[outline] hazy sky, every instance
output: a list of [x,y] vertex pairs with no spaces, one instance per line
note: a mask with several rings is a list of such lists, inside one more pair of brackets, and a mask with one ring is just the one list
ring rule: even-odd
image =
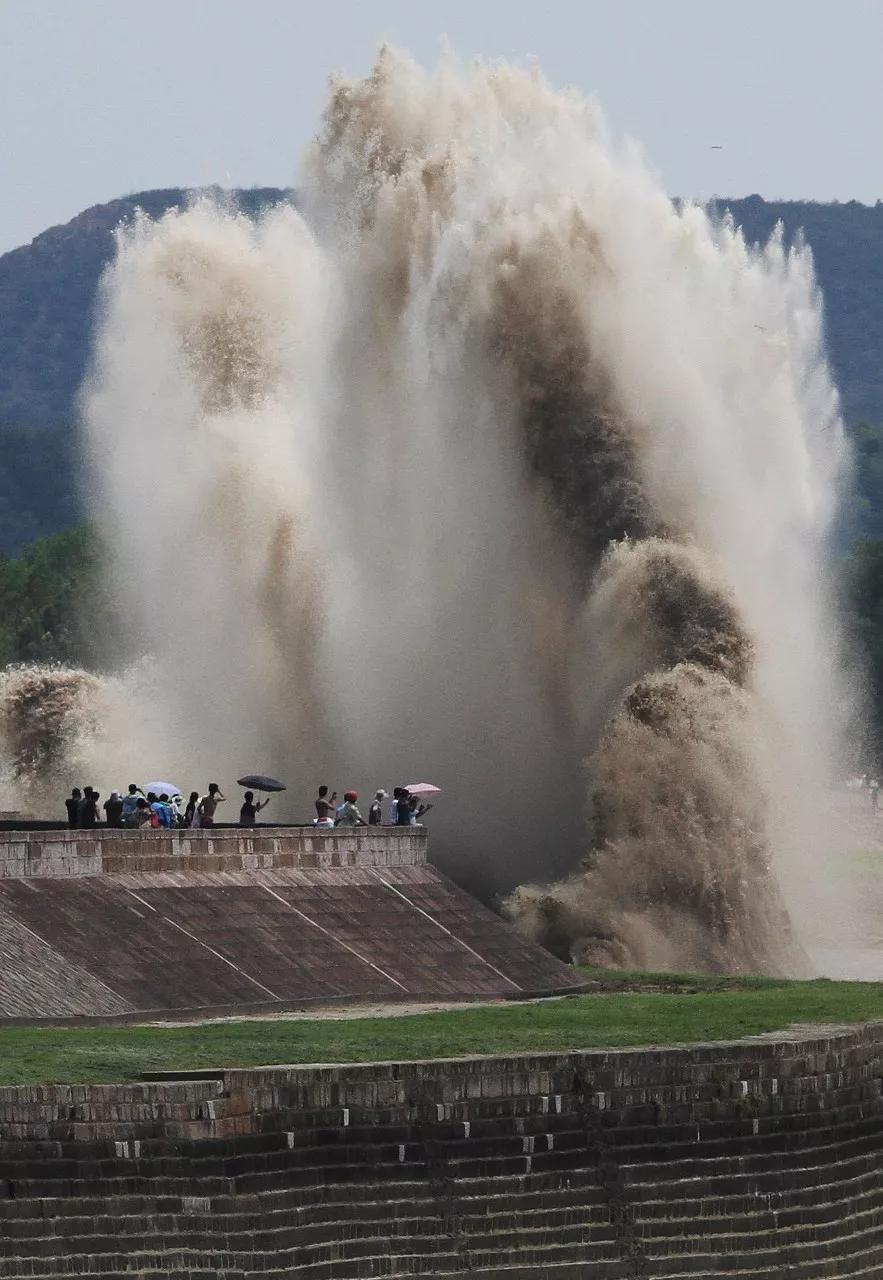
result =
[[446,39],[462,57],[537,58],[554,86],[572,85],[599,98],[616,133],[637,136],[669,193],[705,197],[715,194],[873,201],[883,197],[883,0],[621,0],[192,0],[0,0],[0,97],[4,138],[0,155],[0,253],[95,203],[137,190],[164,186],[293,184],[302,150],[317,130],[329,72],[365,73],[384,39],[405,47],[426,64],[436,61]]

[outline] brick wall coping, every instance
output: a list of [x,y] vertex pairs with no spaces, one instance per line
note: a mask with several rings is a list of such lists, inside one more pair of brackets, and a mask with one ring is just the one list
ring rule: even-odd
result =
[[172,865],[179,869],[232,871],[286,867],[305,868],[409,866],[425,865],[427,858],[427,832],[420,828],[332,828],[325,830],[310,827],[266,827],[130,831],[104,827],[89,831],[51,830],[0,831],[0,879],[34,877],[74,877],[124,873],[128,870],[166,869]]
[[[821,1061],[855,1049],[868,1049],[883,1058],[883,1021],[838,1025],[808,1024],[737,1040],[700,1042],[683,1045],[654,1045],[601,1048],[543,1053],[515,1053],[490,1056],[470,1055],[462,1057],[364,1063],[325,1063],[238,1068],[193,1074],[223,1078],[230,1086],[252,1084],[258,1087],[265,1082],[294,1083],[299,1081],[402,1080],[409,1078],[438,1078],[440,1074],[460,1078],[608,1067],[615,1066],[618,1070],[652,1074],[661,1066],[755,1065],[755,1074],[765,1074],[763,1064],[778,1064],[796,1059],[802,1067],[811,1062],[813,1070],[823,1069]],[[169,1072],[168,1079],[181,1079]]]
[[775,1094],[808,1097],[838,1076],[857,1079],[879,1078],[883,1051],[883,1022],[843,1026],[813,1025],[731,1041],[672,1046],[634,1047],[391,1062],[287,1065],[160,1073],[142,1081],[117,1084],[49,1084],[0,1086],[0,1135],[5,1121],[45,1120],[54,1107],[62,1117],[72,1105],[84,1108],[83,1118],[120,1121],[121,1128],[130,1128],[127,1104],[158,1104],[223,1094],[249,1099],[249,1110],[256,1114],[280,1105],[280,1094],[300,1093],[304,1105],[412,1105],[417,1101],[449,1102],[571,1092],[576,1079],[591,1090],[632,1090],[635,1098],[664,1086],[685,1088],[685,1103],[691,1092],[711,1084],[732,1097]]

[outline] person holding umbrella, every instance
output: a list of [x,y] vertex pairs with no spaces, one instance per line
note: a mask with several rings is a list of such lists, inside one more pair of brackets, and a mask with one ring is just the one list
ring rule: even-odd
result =
[[269,798],[254,803],[254,790],[260,792],[284,792],[287,786],[278,780],[267,775],[245,775],[237,780],[237,784],[247,788],[240,812],[240,827],[254,827],[256,823],[256,816],[269,802]]
[[253,790],[247,790],[244,796],[244,802],[241,808],[239,826],[242,827],[255,827],[257,813],[259,812],[269,804],[269,796],[264,801],[255,803]]
[[409,784],[404,790],[408,797],[407,805],[409,812],[409,819],[410,825],[421,825],[420,821],[433,807],[433,803],[425,803],[426,797],[441,795],[441,789],[433,784],[422,782]]

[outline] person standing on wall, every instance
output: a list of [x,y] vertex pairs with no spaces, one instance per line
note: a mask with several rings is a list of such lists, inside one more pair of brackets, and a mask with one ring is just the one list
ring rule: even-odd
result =
[[395,825],[400,826],[407,826],[411,825],[410,794],[407,789],[403,787],[400,791],[396,808],[396,816]]
[[344,797],[344,801],[337,812],[336,826],[348,826],[367,825],[361,815],[357,807],[358,793],[349,790]]
[[214,825],[214,818],[217,806],[220,802],[224,802],[226,799],[221,792],[218,783],[209,783],[208,793],[199,802],[197,809],[199,815],[201,827],[210,827]]
[[98,802],[101,795],[90,786],[84,788],[83,796],[79,803],[78,812],[78,829],[93,829],[98,825],[100,814],[99,816]]
[[141,789],[134,783],[130,783],[128,787],[128,792],[122,801],[122,822],[124,826],[129,827],[135,826],[135,815],[139,798],[144,798]]
[[329,818],[333,820],[335,813],[335,803],[337,796],[337,791],[332,792],[330,798],[328,795],[328,785],[321,785],[318,790],[318,796],[315,802],[316,813],[318,822],[326,822]]
[[184,826],[190,828],[195,828],[199,826],[197,814],[197,809],[200,797],[197,791],[191,792],[185,809],[184,818]]
[[255,803],[253,791],[249,790],[245,792],[243,805],[241,805],[239,827],[254,827],[256,824],[256,816],[269,802],[269,797],[263,801]]
[[136,829],[145,828],[149,828],[152,824],[152,811],[146,799],[142,796],[138,796],[136,800],[136,806],[133,817],[132,824]]
[[107,801],[105,802],[103,807],[106,818],[106,823],[109,827],[116,828],[121,828],[123,825],[122,817],[123,809],[123,801],[119,793],[114,790]]
[[387,793],[382,788],[375,793],[375,797],[369,809],[368,825],[382,825],[382,803],[385,798]]
[[151,828],[167,828],[169,824],[168,817],[167,806],[163,805],[159,797],[154,792],[149,791],[147,797],[147,802],[152,815],[151,818]]
[[82,797],[80,788],[74,787],[69,798],[65,799],[65,805],[68,817],[68,828],[74,830],[78,828],[78,820],[79,808]]

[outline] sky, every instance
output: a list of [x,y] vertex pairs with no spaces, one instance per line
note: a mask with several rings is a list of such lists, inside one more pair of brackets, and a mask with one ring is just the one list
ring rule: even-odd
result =
[[669,194],[707,199],[714,195],[876,202],[883,195],[883,0],[741,0],[737,6],[702,0],[280,0],[0,0],[0,253],[92,205],[149,187],[296,185],[300,157],[319,128],[330,73],[365,74],[384,40],[404,48],[424,64],[433,65],[448,44],[463,58],[536,59],[555,87],[571,86],[598,99],[615,134],[636,138]]

